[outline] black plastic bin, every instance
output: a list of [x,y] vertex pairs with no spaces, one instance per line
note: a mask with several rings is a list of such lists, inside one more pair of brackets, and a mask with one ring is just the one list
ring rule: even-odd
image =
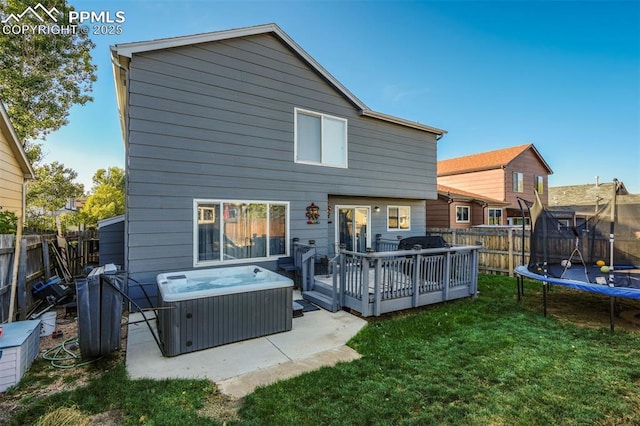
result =
[[33,284],[32,289],[32,293],[37,298],[52,303],[60,301],[71,294],[72,294],[72,290],[58,277],[54,277],[47,281],[48,282],[39,281]]
[[120,349],[121,331],[121,321],[123,309],[123,297],[122,292],[126,294],[125,283],[126,272],[118,271],[116,265],[108,264],[94,269],[87,277],[76,281],[78,325],[78,341],[82,359],[93,359],[110,353]]

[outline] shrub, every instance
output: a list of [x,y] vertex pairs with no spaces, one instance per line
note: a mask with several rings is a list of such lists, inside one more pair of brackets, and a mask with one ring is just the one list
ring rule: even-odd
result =
[[16,214],[10,211],[0,211],[0,234],[14,234],[17,232],[18,218]]

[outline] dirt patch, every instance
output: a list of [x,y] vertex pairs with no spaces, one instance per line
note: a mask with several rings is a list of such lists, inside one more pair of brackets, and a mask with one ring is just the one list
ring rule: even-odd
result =
[[212,394],[205,400],[204,405],[198,412],[199,415],[220,421],[224,424],[229,421],[239,420],[238,411],[240,407],[241,400],[237,400],[221,394]]
[[[560,286],[551,286],[547,299],[547,315],[554,318],[563,323],[571,323],[581,327],[598,328],[610,328],[610,306],[611,300],[608,296],[576,290]],[[640,300],[620,298],[614,298],[614,326],[616,330],[623,330],[640,332]],[[526,294],[522,302],[528,307],[543,314],[543,303],[541,290],[540,292]]]
[[[63,307],[55,307],[56,323],[53,335],[40,337],[40,349],[37,357],[29,371],[20,381],[20,390],[11,389],[6,393],[0,393],[0,424],[7,423],[15,412],[20,408],[22,399],[40,399],[62,391],[69,391],[85,385],[93,378],[102,373],[88,365],[71,368],[60,368],[64,366],[85,363],[81,356],[77,341],[78,332],[77,319],[74,311],[68,311]],[[120,417],[119,413],[109,412],[104,414],[98,421],[90,424],[117,424]],[[121,327],[121,350],[114,354],[124,361],[126,345],[127,327]]]
[[[71,364],[83,362],[77,342],[78,330],[76,311],[69,312],[63,307],[56,307],[56,324],[53,336],[40,336],[40,349],[38,357],[26,376],[21,381],[20,391],[12,390],[6,393],[0,393],[0,424],[6,424],[19,409],[24,399],[35,400],[63,391],[69,391],[85,385],[103,372],[88,365],[71,368],[58,368],[52,364]],[[241,400],[235,400],[226,396],[216,393],[207,398],[200,414],[217,420],[230,421],[238,419],[238,411]],[[116,425],[122,423],[122,413],[117,410],[113,410],[88,417],[90,425]],[[121,349],[115,354],[117,362],[119,356],[121,362],[125,362],[127,339],[126,312],[123,316],[123,325],[121,329]],[[44,358],[53,358],[65,356],[64,351],[70,351],[77,358],[66,361],[49,361]]]

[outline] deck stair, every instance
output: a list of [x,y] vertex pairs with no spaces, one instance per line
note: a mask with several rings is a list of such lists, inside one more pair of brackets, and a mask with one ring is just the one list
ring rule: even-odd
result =
[[327,279],[326,275],[315,276],[313,288],[311,290],[305,291],[302,294],[303,299],[307,300],[326,310],[332,312],[336,312],[339,310],[338,303],[333,304],[332,293],[332,279],[330,275]]

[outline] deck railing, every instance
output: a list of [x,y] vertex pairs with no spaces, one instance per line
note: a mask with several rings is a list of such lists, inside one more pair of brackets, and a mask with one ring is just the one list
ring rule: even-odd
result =
[[296,241],[293,244],[294,262],[295,266],[299,268],[301,281],[300,286],[303,291],[307,291],[313,288],[315,272],[315,265],[316,249],[314,243],[306,244]]
[[411,250],[363,253],[341,250],[338,272],[339,277],[336,284],[340,306],[353,309],[365,316],[378,316],[383,313],[475,295],[477,290],[478,252],[481,246],[459,246],[447,248]]

